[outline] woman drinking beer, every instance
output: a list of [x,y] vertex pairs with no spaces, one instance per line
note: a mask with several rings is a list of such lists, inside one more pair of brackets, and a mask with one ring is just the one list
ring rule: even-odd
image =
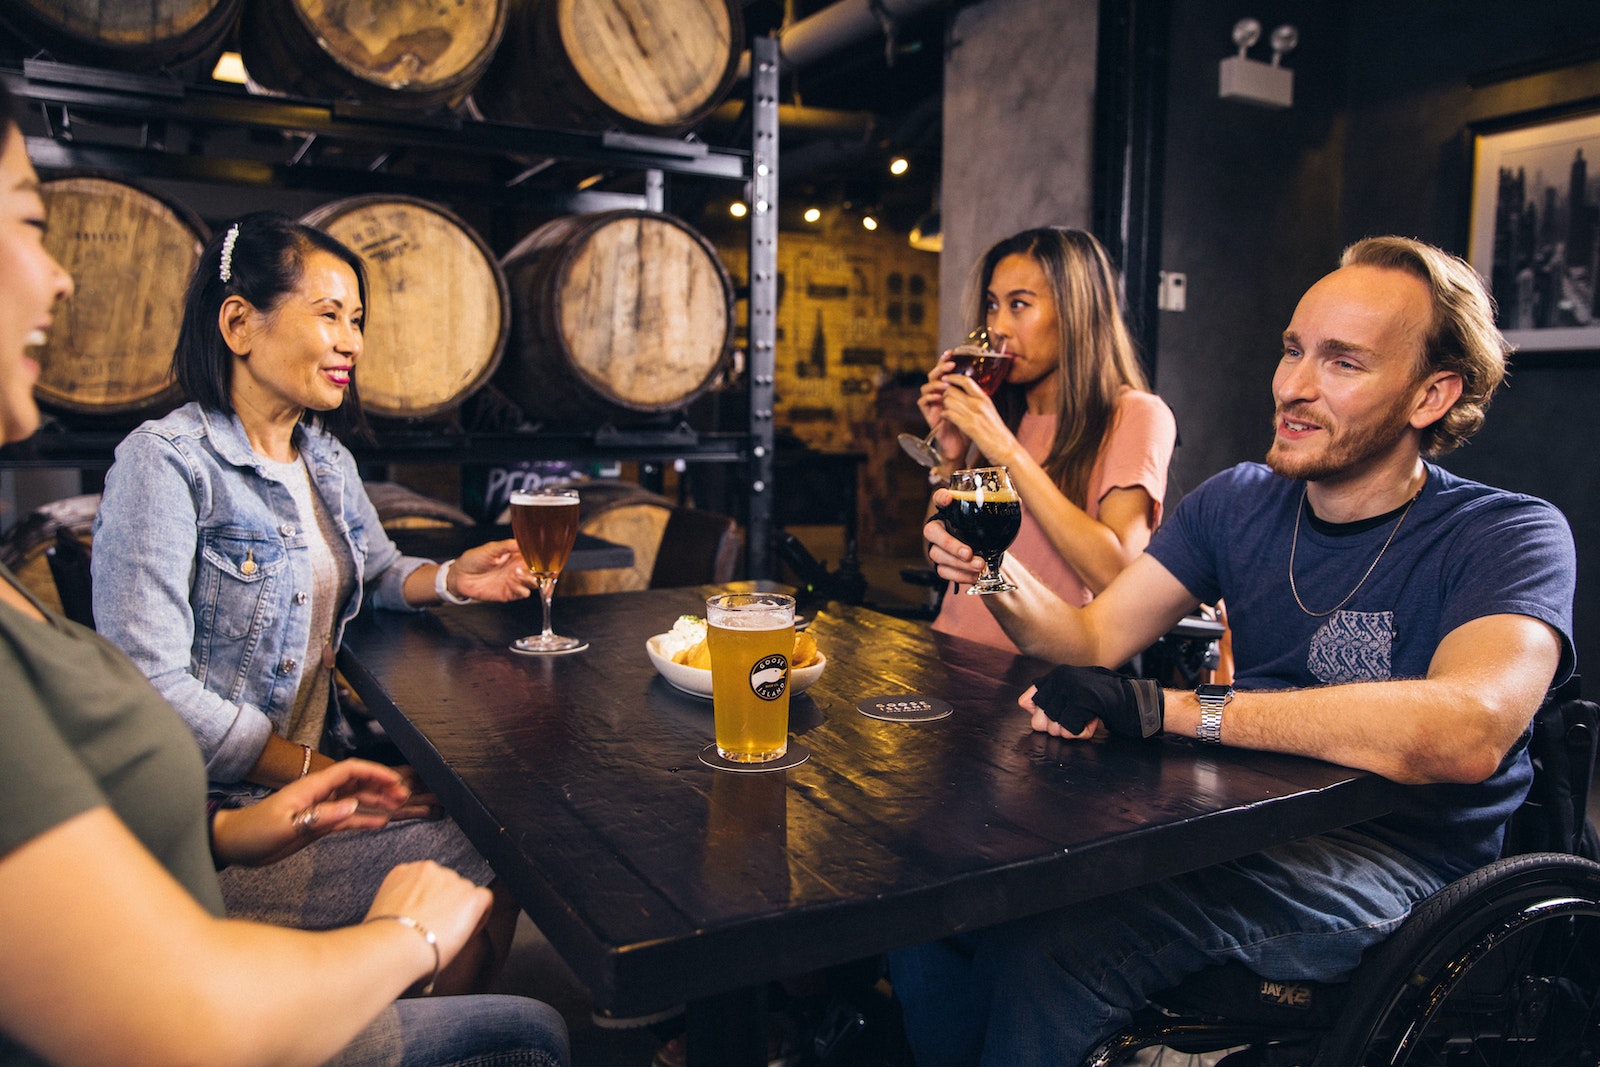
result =
[[[188,288],[173,373],[191,402],[134,430],[117,449],[96,522],[93,558],[94,608],[101,632],[128,654],[186,720],[201,747],[214,795],[227,805],[247,804],[348,754],[341,744],[332,666],[343,630],[367,598],[377,607],[404,611],[442,602],[524,599],[534,585],[512,540],[482,545],[443,565],[403,556],[384,532],[352,459],[334,431],[366,434],[354,377],[362,352],[368,290],[360,257],[330,236],[279,215],[261,212],[223,226],[207,244]],[[437,820],[437,805],[405,767],[412,799],[380,833],[328,837],[272,869],[223,871],[223,890],[230,914],[313,929],[358,921],[383,874],[398,861],[432,858],[483,884],[491,874],[453,822]],[[509,897],[502,897],[488,939],[440,987],[476,988],[503,956],[516,916]]]
[[[946,357],[931,371],[918,399],[943,460],[929,479],[941,486],[958,467],[1005,466],[1023,504],[1022,528],[1009,553],[1070,603],[1083,605],[1143,550],[1160,519],[1169,461],[1176,441],[1176,423],[1166,404],[1150,392],[1122,313],[1118,280],[1106,251],[1092,235],[1076,229],[1049,227],[1023,231],[992,246],[975,267],[965,300],[970,320],[986,326],[991,347],[1011,355],[1009,376],[992,399]],[[946,596],[933,629],[1015,650],[985,606],[986,597]],[[973,560],[973,576],[976,580],[982,561]]]

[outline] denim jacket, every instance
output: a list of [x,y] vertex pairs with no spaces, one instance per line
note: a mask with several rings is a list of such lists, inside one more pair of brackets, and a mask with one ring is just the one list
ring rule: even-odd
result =
[[[312,569],[304,531],[316,518],[298,514],[288,489],[255,455],[237,418],[191,403],[135,429],[118,447],[95,522],[92,564],[94,609],[99,631],[124,650],[186,720],[200,745],[210,779],[220,783],[240,782],[258,760],[272,732],[285,733],[310,634]],[[294,431],[315,487],[343,540],[328,547],[348,552],[360,577],[355,594],[337,615],[333,646],[369,594],[375,607],[410,611],[401,592],[406,576],[427,561],[403,556],[384,532],[348,451],[329,432],[303,424]]]

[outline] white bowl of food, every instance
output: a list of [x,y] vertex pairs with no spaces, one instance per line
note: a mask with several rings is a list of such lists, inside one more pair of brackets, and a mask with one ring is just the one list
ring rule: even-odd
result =
[[[691,658],[695,650],[694,646],[704,642],[704,620],[685,615],[676,623],[673,630],[653,636],[646,641],[646,650],[655,669],[663,678],[680,691],[706,699],[712,698],[712,678],[710,669],[690,665],[673,658]],[[820,678],[826,665],[826,658],[817,650],[814,658],[803,666],[791,667],[790,675],[791,694],[803,693]],[[815,649],[812,641],[809,648]]]

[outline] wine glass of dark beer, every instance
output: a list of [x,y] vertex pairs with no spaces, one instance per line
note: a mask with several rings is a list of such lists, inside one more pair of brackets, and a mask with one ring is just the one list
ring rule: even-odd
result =
[[[981,327],[968,336],[967,341],[948,352],[942,358],[955,362],[955,366],[947,375],[960,375],[972,378],[984,393],[992,397],[1009,374],[1014,357],[1004,351],[1004,343],[1000,352],[990,349],[987,329]],[[934,443],[940,427],[937,423],[925,438],[909,433],[898,434],[899,442],[908,455],[923,466],[931,469],[939,466],[942,457]]]
[[546,654],[576,651],[585,645],[581,639],[554,634],[551,623],[551,603],[556,582],[572,551],[579,524],[579,493],[571,489],[541,489],[533,492],[514,492],[509,500],[513,533],[525,562],[537,583],[543,605],[543,629],[540,634],[518,639],[511,646],[513,651],[526,654]]
[[998,569],[1000,559],[1019,533],[1022,512],[1020,500],[1004,467],[988,467],[958,471],[953,474],[949,488],[953,501],[939,509],[939,518],[950,533],[967,545],[985,562],[984,572],[977,582],[968,588],[967,593],[980,595],[1009,591],[1016,588],[1000,575]]

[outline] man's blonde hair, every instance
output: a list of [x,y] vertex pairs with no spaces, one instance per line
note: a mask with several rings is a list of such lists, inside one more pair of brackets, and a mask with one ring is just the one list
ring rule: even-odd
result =
[[1443,370],[1458,374],[1462,382],[1461,396],[1444,416],[1422,431],[1422,453],[1429,457],[1442,455],[1465,443],[1482,425],[1489,402],[1506,375],[1506,358],[1513,349],[1495,324],[1495,304],[1479,275],[1463,259],[1415,239],[1393,236],[1364,238],[1345,249],[1340,266],[1361,265],[1405,271],[1428,285],[1434,314],[1424,345],[1422,374]]

